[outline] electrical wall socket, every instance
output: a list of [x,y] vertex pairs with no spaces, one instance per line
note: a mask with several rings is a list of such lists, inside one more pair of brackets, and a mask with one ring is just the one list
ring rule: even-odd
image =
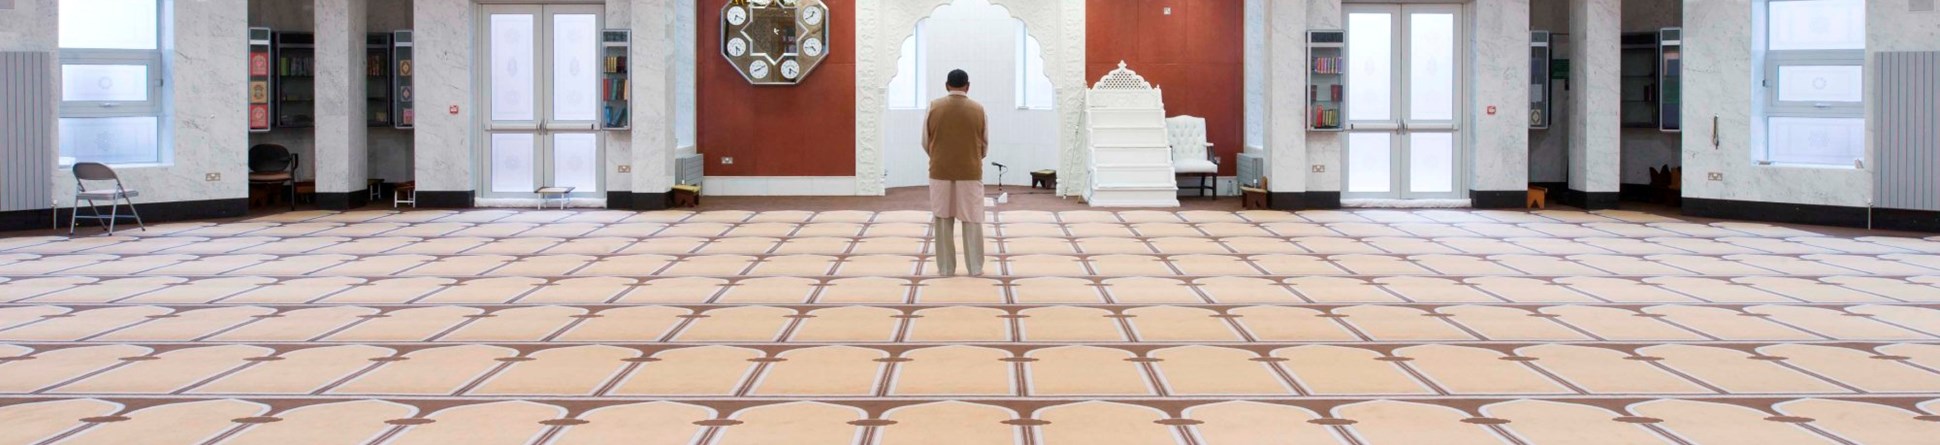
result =
[[205,181],[210,182],[217,182],[221,180],[221,173],[207,173],[205,176]]
[[723,165],[730,165],[734,164],[734,157],[721,157],[719,162]]
[[630,165],[618,165],[617,169],[619,173],[629,173],[633,170]]
[[1314,173],[1324,173],[1326,170],[1326,166],[1323,164],[1316,164],[1311,167],[1311,171]]
[[1723,176],[1722,172],[1707,172],[1707,179],[1710,181],[1723,181]]

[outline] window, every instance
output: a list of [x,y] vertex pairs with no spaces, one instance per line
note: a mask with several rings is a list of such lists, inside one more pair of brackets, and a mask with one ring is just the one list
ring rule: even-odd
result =
[[61,161],[63,165],[79,162],[98,162],[112,164],[162,163],[164,155],[160,141],[163,67],[160,48],[162,14],[158,0],[60,0],[58,17],[60,56],[61,99],[59,128]]
[[926,58],[925,37],[927,20],[917,22],[915,31],[902,43],[895,77],[891,80],[886,96],[888,106],[892,109],[923,109],[927,107],[923,92],[927,84],[924,70],[927,69]]
[[1865,29],[1865,0],[1766,0],[1761,16],[1762,69],[1756,74],[1764,130],[1758,160],[1768,163],[1853,166],[1864,157],[1863,76]]
[[1055,97],[1054,89],[1045,72],[1041,43],[1029,34],[1023,21],[1016,21],[1018,47],[1017,51],[1018,59],[1017,63],[1016,102],[1019,109],[1040,110],[1052,110]]

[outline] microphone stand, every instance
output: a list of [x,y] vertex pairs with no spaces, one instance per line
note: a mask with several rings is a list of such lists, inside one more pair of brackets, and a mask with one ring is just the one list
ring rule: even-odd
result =
[[1004,185],[1002,181],[1002,176],[1006,173],[1008,169],[1005,165],[991,161],[990,165],[995,166],[999,169],[998,175],[997,176],[999,188],[999,192],[1003,194],[1003,190]]

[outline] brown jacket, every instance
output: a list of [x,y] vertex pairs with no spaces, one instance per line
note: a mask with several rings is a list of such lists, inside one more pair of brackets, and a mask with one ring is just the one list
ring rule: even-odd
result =
[[979,103],[962,94],[950,94],[931,102],[924,129],[923,147],[930,158],[930,178],[940,180],[957,180],[980,181],[982,177],[982,161],[987,153],[988,143],[988,134],[985,111]]

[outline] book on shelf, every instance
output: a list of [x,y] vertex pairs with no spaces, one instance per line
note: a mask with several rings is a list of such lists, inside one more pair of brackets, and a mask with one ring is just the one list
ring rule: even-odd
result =
[[605,59],[605,65],[604,72],[610,74],[626,73],[626,62],[627,58],[624,56],[607,56]]
[[1340,74],[1342,58],[1338,57],[1321,57],[1312,59],[1313,72],[1320,74]]

